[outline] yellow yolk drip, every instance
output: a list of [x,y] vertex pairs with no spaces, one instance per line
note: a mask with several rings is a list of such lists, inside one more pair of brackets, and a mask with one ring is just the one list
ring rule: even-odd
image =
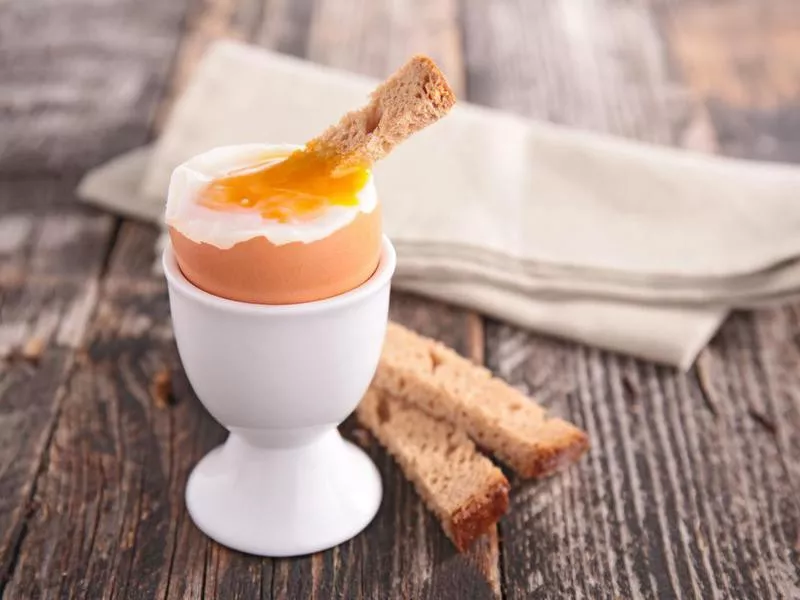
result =
[[357,194],[368,181],[370,171],[364,166],[357,166],[343,171],[340,167],[342,163],[341,156],[328,155],[308,149],[294,151],[284,160],[276,163],[274,156],[265,161],[211,182],[199,197],[198,202],[209,208],[226,211],[235,210],[259,211],[264,219],[281,222],[300,221],[313,218],[329,206],[354,206],[358,204]]

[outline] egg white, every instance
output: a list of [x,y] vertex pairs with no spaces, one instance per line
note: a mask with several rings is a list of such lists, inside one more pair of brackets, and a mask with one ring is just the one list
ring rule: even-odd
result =
[[265,219],[257,212],[225,212],[208,208],[196,202],[197,194],[213,180],[227,175],[236,170],[262,162],[273,156],[278,160],[298,147],[290,145],[247,144],[219,147],[194,157],[177,167],[171,177],[168,194],[165,218],[166,224],[195,242],[211,244],[221,249],[228,249],[236,244],[261,235],[277,246],[294,242],[310,243],[323,239],[352,222],[360,212],[371,213],[377,205],[377,196],[371,172],[365,185],[356,195],[359,204],[352,206],[332,205],[316,218],[300,223],[283,223]]

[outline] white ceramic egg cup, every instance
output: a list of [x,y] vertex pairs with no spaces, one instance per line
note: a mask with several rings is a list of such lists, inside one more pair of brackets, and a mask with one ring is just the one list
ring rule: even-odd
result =
[[351,292],[320,301],[291,305],[257,305],[223,299],[196,288],[181,274],[170,246],[163,256],[175,337],[185,372],[197,395],[212,416],[231,432],[225,443],[205,456],[191,473],[186,488],[186,505],[194,522],[206,535],[229,547],[249,553],[274,557],[303,555],[332,547],[362,532],[376,514],[383,494],[378,470],[364,452],[342,439],[336,427],[352,412],[367,389],[377,367],[387,324],[390,282],[396,263],[395,250],[384,236],[380,263],[373,277]]

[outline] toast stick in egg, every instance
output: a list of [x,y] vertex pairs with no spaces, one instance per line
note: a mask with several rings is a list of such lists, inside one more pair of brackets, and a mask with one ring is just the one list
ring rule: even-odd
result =
[[343,116],[340,121],[307,144],[306,151],[319,154],[328,158],[335,157],[338,169],[346,169],[352,166],[368,166],[386,156],[399,144],[418,131],[434,123],[447,114],[456,102],[455,96],[444,75],[430,58],[417,54],[376,88],[372,93],[368,105]]

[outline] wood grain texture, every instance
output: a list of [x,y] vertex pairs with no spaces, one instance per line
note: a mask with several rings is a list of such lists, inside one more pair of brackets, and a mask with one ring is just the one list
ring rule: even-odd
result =
[[[751,329],[762,319],[775,320],[763,313],[754,319],[741,316],[727,325],[702,362],[714,371],[684,375],[614,355],[543,338],[492,322],[488,327],[488,362],[491,368],[587,430],[594,445],[588,458],[564,476],[541,484],[515,488],[510,515],[501,525],[505,590],[509,598],[603,597],[646,598],[669,597],[797,597],[799,560],[792,540],[798,525],[796,458],[797,401],[785,397],[792,385],[772,381],[761,354],[774,347],[776,330],[762,345]],[[730,141],[719,138],[710,109],[677,79],[658,33],[666,14],[643,3],[607,2],[523,2],[469,3],[465,32],[469,84],[482,102],[531,116],[645,140],[686,146],[703,152],[726,148]],[[786,419],[780,432],[764,430],[774,409]],[[749,409],[746,402],[768,397],[778,407]],[[749,340],[736,344],[740,355],[728,355],[735,335],[751,331]],[[711,413],[701,379],[714,388]],[[488,32],[501,27],[506,35],[496,37]],[[678,3],[678,12],[691,3]]]
[[[780,0],[759,3],[742,0],[736,0],[729,2],[685,2],[674,5],[668,17],[667,41],[686,82],[696,94],[706,98],[718,98],[733,108],[773,108],[783,104],[795,102],[800,89],[800,81],[797,76],[800,69],[800,7],[795,2]],[[759,27],[752,27],[753,22],[758,22]],[[736,40],[735,44],[730,43],[733,36]]]
[[135,3],[123,3],[108,9],[77,0],[65,2],[4,2],[0,24],[0,78],[0,175],[0,231],[0,306],[0,377],[0,420],[2,424],[0,495],[3,499],[0,547],[0,593],[13,597],[5,584],[16,572],[32,527],[28,519],[41,512],[31,497],[37,489],[37,474],[42,469],[75,360],[74,350],[82,344],[96,305],[100,280],[116,221],[110,217],[76,206],[72,190],[82,169],[146,140],[148,120],[170,61],[162,60],[176,40],[175,31],[180,24],[181,3],[158,4],[155,10],[138,13]]
[[[22,598],[71,596],[104,597],[179,597],[187,590],[201,594],[210,572],[219,586],[224,575],[211,560],[207,541],[186,519],[172,518],[184,513],[182,495],[187,472],[204,450],[222,440],[222,432],[196,403],[179,371],[173,383],[172,402],[166,409],[155,404],[148,388],[157,371],[173,368],[175,355],[164,290],[118,285],[111,281],[106,285],[87,349],[70,379],[46,465],[37,486],[37,510],[32,518],[7,595]],[[179,577],[170,578],[173,568]]]
[[114,220],[109,217],[72,205],[71,182],[44,179],[22,180],[0,183],[0,329],[0,499],[0,592],[14,569],[21,545],[28,530],[27,520],[35,510],[32,500],[36,478],[51,437],[65,389],[65,383],[74,361],[74,351],[83,341],[97,298],[97,285]]
[[689,113],[686,92],[670,83],[657,21],[647,2],[625,2],[613,0],[563,2],[558,0],[500,0],[491,3],[467,0],[464,21],[464,43],[467,66],[468,96],[475,101],[525,115],[587,129],[607,131],[655,142],[671,142],[675,123],[685,120]]
[[678,2],[662,12],[666,45],[674,68],[686,82],[693,95],[706,106],[727,154],[749,158],[800,163],[800,112],[797,108],[797,100],[800,95],[800,4],[791,0],[770,0],[766,2],[735,0],[728,2]]
[[[72,192],[83,168],[147,139],[146,125],[171,58],[169,53],[180,25],[180,2],[139,13],[142,3],[123,3],[106,8],[77,0],[66,2],[4,2],[0,22],[0,183],[0,377],[0,420],[2,424],[0,492],[3,502],[0,544],[0,596],[34,598],[35,592],[16,594],[21,567],[29,562],[29,550],[37,548],[35,522],[48,508],[37,503],[40,479],[46,473],[60,409],[69,392],[79,347],[83,346],[96,307],[101,279],[115,228],[114,218],[78,205]],[[58,591],[35,584],[53,596]]]
[[10,0],[2,3],[0,69],[4,83],[0,88],[0,173],[15,174],[48,171],[52,173],[79,172],[147,141],[152,115],[162,91],[188,0],[177,0],[168,2],[128,0],[98,3],[85,0]]
[[34,365],[22,360],[14,364],[4,363],[0,369],[0,429],[3,433],[0,443],[0,590],[4,588],[7,581],[15,570],[21,542],[25,537],[28,519],[36,511],[32,501],[34,483],[40,467],[40,460],[49,443],[59,404],[59,396],[63,394],[62,383],[71,363],[69,351],[61,350],[57,352],[48,352]]

